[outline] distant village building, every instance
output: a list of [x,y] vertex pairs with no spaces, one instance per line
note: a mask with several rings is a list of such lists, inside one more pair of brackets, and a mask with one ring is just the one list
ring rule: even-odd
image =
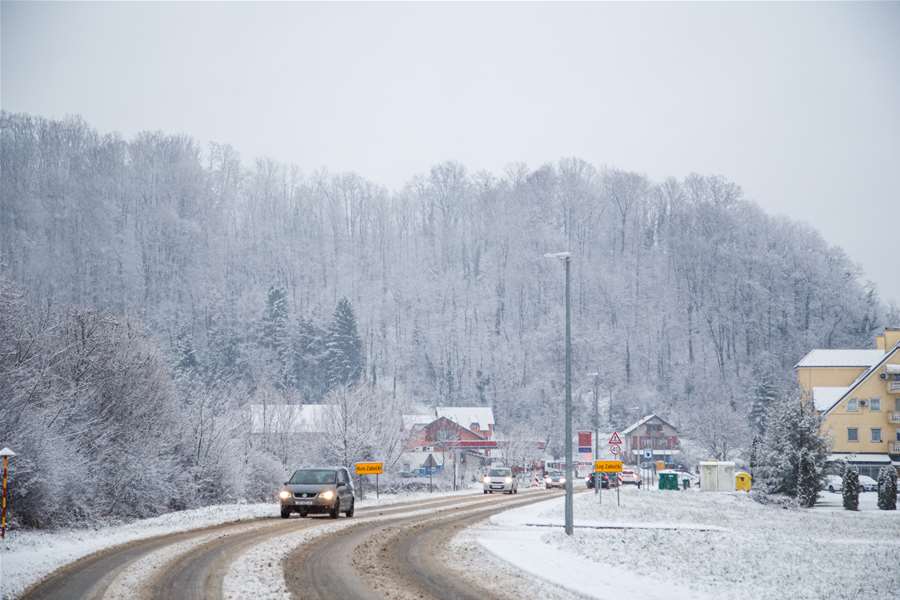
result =
[[801,359],[794,368],[805,398],[813,402],[816,409],[823,418],[822,431],[829,436],[832,446],[831,462],[846,462],[862,474],[876,477],[881,467],[889,464],[900,469],[900,329],[888,328],[875,338],[875,349],[814,349]]
[[440,470],[451,460],[458,460],[457,470],[461,464],[470,464],[474,461],[479,466],[490,459],[498,443],[494,438],[495,432],[495,421],[492,407],[437,407],[423,414],[403,416],[404,427],[408,427],[407,440],[400,461],[405,471],[412,472],[421,471],[429,461],[434,461]]
[[[628,464],[638,464],[642,462],[662,460],[668,463],[673,462],[673,457],[681,452],[677,429],[666,421],[654,414],[650,414],[623,430],[621,435],[625,444],[625,452],[624,461]],[[649,458],[645,457],[647,450],[651,453]]]

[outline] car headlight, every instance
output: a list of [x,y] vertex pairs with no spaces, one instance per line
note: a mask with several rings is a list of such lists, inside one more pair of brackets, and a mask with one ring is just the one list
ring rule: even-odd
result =
[[290,498],[291,496],[291,492],[287,490],[281,490],[278,494],[279,498],[282,500],[286,500]]
[[560,478],[560,483],[565,483],[566,481],[567,480],[563,477],[564,478]]
[[488,483],[490,482],[490,478],[488,476],[484,476],[483,479],[483,483]]
[[545,477],[545,479],[544,479],[546,483],[547,483],[551,482],[551,478],[548,476],[549,477]]
[[331,490],[327,490],[319,494],[319,497],[325,500],[330,500],[334,498],[334,492]]
[[506,477],[505,479],[505,483],[510,484],[508,483],[512,483],[512,477]]

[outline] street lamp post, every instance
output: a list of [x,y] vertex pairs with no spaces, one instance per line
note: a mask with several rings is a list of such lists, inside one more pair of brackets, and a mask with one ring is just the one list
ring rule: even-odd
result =
[[571,320],[570,297],[570,271],[571,253],[567,252],[545,254],[545,257],[563,259],[565,270],[565,307],[566,311],[565,328],[566,347],[565,356],[565,457],[566,464],[565,469],[565,532],[568,536],[573,534],[573,464],[572,441],[572,400],[571,377]]

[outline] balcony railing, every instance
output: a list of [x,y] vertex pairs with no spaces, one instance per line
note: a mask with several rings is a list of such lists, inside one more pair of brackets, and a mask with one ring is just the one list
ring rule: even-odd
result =
[[889,421],[890,423],[895,424],[900,424],[900,412],[892,412],[888,414]]
[[892,380],[888,382],[888,389],[889,393],[900,393],[900,380]]
[[889,442],[889,453],[892,454],[900,454],[900,441]]

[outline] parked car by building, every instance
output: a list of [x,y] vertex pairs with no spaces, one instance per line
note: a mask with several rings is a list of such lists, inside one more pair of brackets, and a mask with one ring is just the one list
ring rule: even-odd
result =
[[492,467],[483,479],[483,490],[484,494],[499,492],[511,494],[516,494],[518,490],[518,479],[514,477],[511,469],[504,467]]
[[834,493],[842,491],[842,477],[837,475],[826,475],[825,488],[830,492]]
[[871,477],[864,475],[859,475],[859,482],[860,490],[864,492],[877,492],[878,486],[876,480]]
[[355,504],[353,483],[349,472],[344,466],[324,468],[302,469],[296,470],[280,491],[278,495],[280,501],[282,518],[289,518],[292,512],[296,512],[302,517],[312,514],[327,514],[335,520],[342,511],[348,517],[353,517]]

